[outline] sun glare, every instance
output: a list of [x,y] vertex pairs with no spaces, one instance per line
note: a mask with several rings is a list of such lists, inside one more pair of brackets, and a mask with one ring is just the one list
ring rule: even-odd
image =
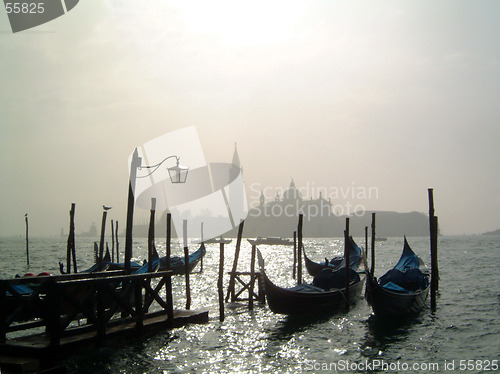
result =
[[289,42],[299,36],[300,32],[299,24],[307,6],[307,2],[295,1],[251,1],[220,0],[218,1],[178,1],[176,5],[182,17],[193,31],[219,38],[222,43],[231,46],[272,45]]

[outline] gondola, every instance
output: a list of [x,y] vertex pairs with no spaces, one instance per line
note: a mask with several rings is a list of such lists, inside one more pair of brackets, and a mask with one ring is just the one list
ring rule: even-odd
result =
[[[106,249],[106,252],[103,258],[101,266],[101,271],[112,270],[118,270],[115,268],[111,268],[112,263],[111,260],[111,256],[108,249]],[[96,263],[89,268],[85,270],[81,271],[81,273],[93,273],[99,271],[99,265],[96,260]],[[59,262],[60,273],[64,275],[64,274],[68,274],[67,273],[64,269],[64,264],[61,262]],[[140,265],[137,266],[140,267]]]
[[367,283],[365,296],[373,311],[376,316],[394,319],[395,318],[402,318],[416,314],[424,308],[429,291],[429,274],[427,269],[421,270],[420,267],[424,265],[422,260],[415,254],[409,245],[405,236],[404,241],[404,248],[398,263],[378,280],[367,269]]
[[[103,259],[103,264],[107,265],[107,270],[125,270],[125,263],[115,263],[110,261],[110,256],[107,248],[105,257]],[[141,274],[146,273],[148,268],[148,264],[146,259],[142,265],[133,261],[130,262],[130,274]],[[153,273],[159,270],[161,264],[161,260],[155,246],[153,246],[153,257],[152,255]]]
[[[185,264],[184,257],[176,256],[172,256],[170,260],[171,264],[170,268],[174,275],[180,275],[185,274]],[[191,273],[201,259],[206,253],[205,245],[202,243],[198,250],[189,255],[189,273]],[[160,258],[160,271],[167,270],[167,261],[166,256]]]
[[[153,245],[153,254],[151,262],[151,272],[157,272],[160,268],[161,264],[161,260],[157,251],[155,247]],[[148,273],[149,269],[149,265],[147,261],[145,261],[143,265],[138,268],[132,267],[131,268],[131,273],[134,274],[143,274]]]
[[303,247],[303,253],[305,265],[308,273],[313,277],[320,273],[322,269],[329,268],[337,268],[341,263],[343,259],[343,256],[338,256],[333,258],[329,260],[325,258],[325,261],[318,263],[311,260],[307,255]]
[[248,239],[248,242],[253,245],[281,245],[290,246],[294,245],[294,241],[287,238],[277,237],[259,237],[255,239]]
[[232,239],[225,239],[221,237],[219,238],[213,238],[206,240],[202,241],[206,244],[228,244],[232,242]]
[[[267,276],[265,270],[265,266],[262,254],[258,250],[258,256],[260,269],[260,273],[264,286],[267,302],[271,311],[278,314],[295,315],[316,314],[329,313],[336,310],[347,303],[352,304],[360,294],[364,284],[365,279],[364,275],[357,272],[360,262],[361,255],[356,256],[357,253],[361,254],[361,250],[356,249],[357,246],[350,236],[346,244],[350,247],[351,265],[347,270],[350,278],[348,299],[347,300],[345,286],[346,272],[345,259],[338,269],[325,269],[315,277],[312,284],[303,284],[288,288],[283,288],[275,285]],[[328,285],[325,284],[325,279],[329,280]]]

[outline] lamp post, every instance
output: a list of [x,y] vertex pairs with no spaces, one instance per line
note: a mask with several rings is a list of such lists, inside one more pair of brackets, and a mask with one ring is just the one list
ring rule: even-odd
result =
[[[128,196],[126,230],[125,251],[125,270],[130,274],[130,264],[132,256],[132,239],[133,223],[134,205],[135,201],[134,196],[136,178],[144,178],[152,174],[166,161],[171,158],[176,158],[176,165],[167,169],[168,171],[171,183],[185,183],[186,181],[189,168],[179,165],[180,157],[174,155],[166,157],[159,164],[143,166],[141,165],[142,159],[138,154],[137,148],[135,149],[132,158],[130,172]],[[149,174],[142,176],[137,176],[137,170],[141,170],[144,169],[153,169]]]

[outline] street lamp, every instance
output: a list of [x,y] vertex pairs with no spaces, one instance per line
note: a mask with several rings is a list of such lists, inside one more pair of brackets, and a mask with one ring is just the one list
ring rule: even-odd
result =
[[171,167],[167,169],[172,183],[185,183],[188,175],[189,168],[181,165],[179,163],[180,158],[176,156],[176,166]]
[[138,168],[139,170],[143,169],[155,169],[148,174],[143,176],[137,176],[137,178],[144,178],[149,176],[155,172],[165,161],[171,158],[176,158],[176,165],[171,167],[167,168],[171,182],[175,184],[181,183],[185,183],[187,178],[188,170],[189,172],[189,167],[186,167],[179,164],[180,157],[173,155],[169,156],[156,165],[146,166],[139,166]]
[[[180,157],[174,155],[166,157],[159,164],[148,166],[141,166],[142,158],[138,156],[138,151],[136,148],[131,159],[128,197],[127,214],[125,249],[125,270],[130,274],[130,263],[132,255],[132,233],[134,206],[135,200],[134,198],[136,178],[144,178],[149,176],[155,172],[165,161],[171,158],[176,158],[176,165],[167,169],[169,174],[170,179],[172,184],[185,183],[186,181],[189,168],[184,166],[179,165]],[[143,176],[137,176],[137,170],[141,170],[144,169],[153,169],[151,172]]]

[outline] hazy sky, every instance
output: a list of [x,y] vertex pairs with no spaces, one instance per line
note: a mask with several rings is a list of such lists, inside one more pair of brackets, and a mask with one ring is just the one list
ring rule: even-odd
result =
[[377,188],[377,196],[340,199],[333,204],[360,204],[367,210],[428,211],[427,188],[434,187],[436,210],[443,234],[479,233],[500,228],[500,1],[312,1],[184,1],[100,1],[82,0],[70,13],[34,29],[12,34],[5,11],[0,12],[0,86],[1,160],[0,235],[16,235],[24,233],[24,213],[29,213],[31,235],[55,235],[68,230],[70,203],[76,202],[76,232],[87,231],[92,221],[100,222],[102,204],[114,206],[109,216],[124,228],[128,180],[128,157],[134,148],[161,134],[195,124],[208,162],[230,162],[236,141],[250,200],[263,188],[274,191],[289,185],[291,178],[315,197],[318,187],[337,192]]

